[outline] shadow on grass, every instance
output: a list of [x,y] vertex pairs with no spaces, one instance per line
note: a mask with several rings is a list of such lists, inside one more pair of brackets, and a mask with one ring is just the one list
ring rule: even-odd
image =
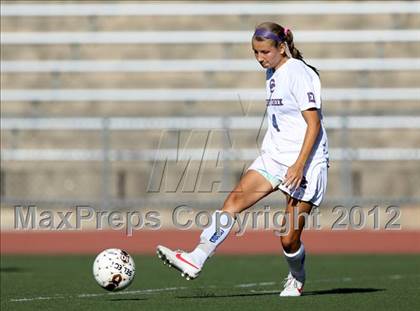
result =
[[176,298],[183,299],[204,298],[223,298],[242,297],[261,296],[273,295],[277,295],[280,293],[277,291],[275,292],[247,293],[239,294],[235,294],[219,295],[210,293],[194,295],[195,296],[179,296]]
[[111,301],[141,301],[148,300],[148,298],[114,298],[110,299],[107,300]]
[[[377,292],[381,291],[385,291],[385,289],[367,288],[336,288],[334,289],[312,291],[304,292],[303,296],[326,295],[338,295],[347,294],[368,293]],[[273,295],[278,296],[280,291],[276,291],[254,292],[247,293],[233,294],[219,295],[211,293],[201,293],[196,295],[186,296],[178,296],[177,298],[181,299],[208,298],[226,298],[241,297],[264,296]]]
[[304,292],[303,296],[316,295],[321,295],[340,294],[346,294],[365,293],[369,293],[374,292],[385,291],[385,289],[369,288],[336,288],[334,289],[324,290],[312,291]]
[[0,267],[0,272],[3,273],[13,273],[26,272],[26,270],[18,267]]

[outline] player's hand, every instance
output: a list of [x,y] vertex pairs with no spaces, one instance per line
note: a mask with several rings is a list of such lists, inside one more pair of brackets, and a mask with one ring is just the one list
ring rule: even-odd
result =
[[303,178],[303,175],[304,165],[303,165],[299,163],[294,164],[288,168],[283,185],[288,188],[291,189],[297,188],[301,183]]

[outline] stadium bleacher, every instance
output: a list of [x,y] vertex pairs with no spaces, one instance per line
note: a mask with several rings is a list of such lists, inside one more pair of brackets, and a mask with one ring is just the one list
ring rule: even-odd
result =
[[[177,183],[185,161],[190,154],[195,169],[203,157],[204,143],[215,132],[212,148],[206,154],[209,166],[204,177],[207,183],[226,178],[231,185],[238,179],[245,165],[255,157],[261,137],[260,128],[264,121],[264,74],[253,59],[249,43],[253,29],[258,22],[272,20],[291,27],[294,32],[296,44],[309,62],[320,69],[323,86],[323,106],[330,142],[332,163],[327,201],[420,203],[420,161],[420,57],[420,2],[367,2],[354,5],[350,2],[282,3],[135,3],[20,3],[4,1],[1,6],[1,110],[2,204],[48,202],[52,204],[84,202],[95,204],[110,200],[112,206],[169,204],[177,194],[148,193],[148,185],[154,170],[167,160],[174,168],[167,181],[172,185]],[[202,194],[182,193],[182,199],[204,207],[223,199],[225,193]],[[179,165],[177,147],[185,145],[185,157]],[[215,163],[220,155],[225,161],[222,170]],[[223,137],[227,132],[231,135],[228,145]]]

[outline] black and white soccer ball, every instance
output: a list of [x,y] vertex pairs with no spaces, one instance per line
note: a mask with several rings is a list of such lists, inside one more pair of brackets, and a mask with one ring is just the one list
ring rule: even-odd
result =
[[121,290],[129,286],[133,281],[135,274],[135,264],[133,259],[126,251],[119,249],[113,248],[111,249],[107,249],[98,254],[93,265],[93,274],[96,281],[102,288],[111,291],[116,291]]

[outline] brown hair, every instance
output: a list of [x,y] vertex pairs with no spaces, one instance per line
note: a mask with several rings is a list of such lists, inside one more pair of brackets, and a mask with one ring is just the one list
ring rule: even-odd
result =
[[277,48],[282,42],[286,42],[289,48],[292,57],[300,60],[313,70],[314,70],[317,75],[319,75],[317,68],[306,63],[301,52],[295,47],[293,39],[293,34],[291,30],[280,25],[276,23],[270,22],[265,22],[258,25],[255,29],[263,29],[273,33],[283,40],[279,41],[268,38],[256,35],[252,38],[258,41],[263,41],[268,40],[272,41],[272,45]]

